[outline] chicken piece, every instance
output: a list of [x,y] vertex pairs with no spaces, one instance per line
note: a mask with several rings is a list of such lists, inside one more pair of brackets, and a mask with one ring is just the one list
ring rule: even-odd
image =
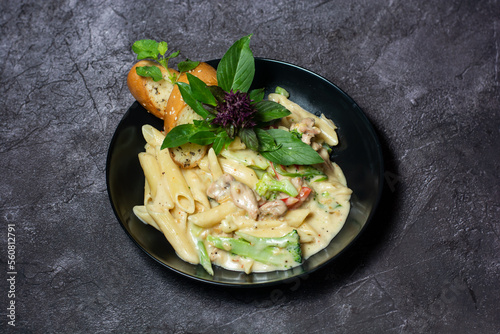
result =
[[261,217],[266,216],[279,217],[283,215],[287,210],[287,206],[283,200],[278,199],[278,200],[271,201],[267,202],[260,207],[260,211]]
[[230,184],[230,190],[231,198],[235,205],[240,208],[246,210],[250,217],[255,220],[258,216],[259,212],[258,202],[256,196],[254,192],[251,188],[244,184],[238,181],[232,181]]
[[300,133],[302,134],[301,141],[309,145],[311,144],[311,139],[316,135],[321,133],[320,129],[314,126],[316,121],[312,118],[303,118],[299,123],[293,124],[291,125],[290,130],[296,130]]
[[230,196],[230,192],[231,182],[235,181],[233,177],[229,174],[226,173],[221,176],[214,182],[210,186],[207,190],[207,196],[214,199],[219,203]]

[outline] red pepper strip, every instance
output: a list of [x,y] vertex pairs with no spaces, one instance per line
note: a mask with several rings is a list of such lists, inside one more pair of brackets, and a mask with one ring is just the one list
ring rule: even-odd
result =
[[270,161],[271,165],[272,168],[275,174],[277,179],[280,180],[280,176],[277,172],[274,166],[273,162]]
[[302,205],[302,204],[307,198],[312,191],[311,188],[307,187],[302,187],[299,193],[300,194],[295,197],[288,197],[281,200],[287,205],[288,209],[296,209]]
[[288,209],[289,208],[293,206],[293,205],[299,202],[299,199],[295,197],[289,197],[281,199],[286,205]]

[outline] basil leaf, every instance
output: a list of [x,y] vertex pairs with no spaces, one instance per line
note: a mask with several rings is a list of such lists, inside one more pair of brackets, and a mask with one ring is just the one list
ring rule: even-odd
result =
[[230,139],[228,135],[225,131],[222,131],[217,134],[212,147],[213,147],[215,154],[218,155],[225,146],[230,144],[229,143],[233,140]]
[[252,90],[248,93],[250,100],[254,102],[255,103],[260,101],[263,100],[263,99],[265,95],[264,88],[259,88],[261,89],[254,89]]
[[259,146],[259,142],[256,134],[253,128],[243,128],[239,130],[238,135],[243,143],[245,144],[247,148],[257,151]]
[[169,59],[177,57],[180,53],[179,49],[178,51],[176,51],[171,54],[166,58]]
[[177,84],[181,93],[181,95],[186,104],[187,104],[192,107],[194,111],[205,119],[210,115],[208,111],[204,109],[201,103],[195,99],[192,93],[190,85],[186,83],[180,82],[175,83]]
[[277,145],[274,139],[271,135],[266,132],[268,131],[259,128],[255,128],[254,130],[257,136],[259,142],[259,146],[258,151],[261,152],[272,151],[276,150],[281,147]]
[[207,86],[202,80],[191,74],[187,73],[187,77],[190,85],[192,94],[195,99],[203,103],[213,106],[217,106],[217,102],[215,98],[211,92],[207,87]]
[[197,127],[193,124],[182,124],[184,125],[179,125],[175,127],[170,131],[169,131],[162,144],[161,149],[176,147],[184,144],[190,141],[190,137],[197,132]]
[[253,54],[249,47],[250,39],[252,35],[251,34],[240,39],[231,46],[222,58],[217,69],[217,79],[220,87],[227,92],[240,90],[242,92],[247,92],[252,83],[255,72],[255,66]]
[[188,59],[185,59],[187,60],[181,62],[178,64],[178,68],[180,72],[187,72],[195,68],[199,65],[200,62],[196,61],[192,61]]
[[136,67],[136,72],[139,76],[146,77],[151,77],[155,82],[159,81],[163,79],[163,76],[161,70],[156,66],[144,66],[140,67]]
[[195,119],[194,118],[193,123],[197,128],[200,131],[206,131],[204,130],[211,131],[215,131],[216,129],[214,128],[208,123],[204,120],[199,120]]
[[216,137],[215,133],[211,131],[198,131],[190,137],[190,142],[201,145],[208,145],[213,143]]
[[208,88],[219,103],[220,103],[224,102],[225,96],[225,91],[221,88],[218,86],[208,86]]
[[158,57],[158,42],[151,40],[147,39],[143,39],[135,42],[132,47],[133,52],[137,54],[137,59],[139,60],[149,58],[153,59],[157,59]]
[[161,56],[164,56],[167,50],[168,50],[168,46],[167,42],[163,41],[159,43],[157,49]]
[[275,102],[266,100],[261,100],[263,101],[258,102],[253,105],[257,112],[255,116],[257,121],[264,122],[269,122],[290,115],[291,113],[290,111],[280,104]]
[[276,143],[282,146],[274,151],[261,152],[261,155],[267,159],[275,163],[287,166],[290,165],[310,165],[324,162],[323,158],[308,145],[304,143],[294,135],[287,131],[279,129],[270,129],[265,131],[276,140]]

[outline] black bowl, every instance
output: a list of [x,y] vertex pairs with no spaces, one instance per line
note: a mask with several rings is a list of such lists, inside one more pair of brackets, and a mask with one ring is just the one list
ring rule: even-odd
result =
[[[260,286],[273,284],[310,273],[334,259],[356,239],[373,215],[381,195],[383,183],[383,163],[380,145],[372,126],[358,105],[345,93],[335,85],[315,73],[291,64],[275,60],[255,58],[256,72],[252,88],[266,88],[266,96],[278,86],[285,88],[290,94],[290,99],[309,111],[318,115],[322,112],[338,126],[339,145],[333,149],[332,158],[343,169],[349,187],[353,190],[351,201],[351,210],[344,226],[339,233],[326,248],[308,259],[300,266],[289,270],[247,274],[214,267],[214,276],[208,275],[201,266],[186,263],[178,257],[163,235],[155,229],[142,223],[132,212],[133,206],[143,203],[144,176],[137,157],[138,153],[144,150],[145,141],[142,136],[141,127],[146,123],[163,130],[163,122],[150,114],[137,102],[131,106],[119,124],[113,137],[109,149],[106,168],[107,186],[111,204],[120,223],[127,233],[141,249],[162,265],[176,272],[199,281],[226,286]],[[216,68],[218,59],[207,62]]]

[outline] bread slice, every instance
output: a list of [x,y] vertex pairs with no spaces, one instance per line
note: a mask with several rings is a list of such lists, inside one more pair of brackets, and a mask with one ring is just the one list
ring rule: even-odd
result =
[[[164,127],[166,132],[168,132],[174,127],[181,124],[192,123],[192,119],[197,119],[199,117],[192,108],[186,108],[187,105],[182,98],[181,94],[177,85],[175,85],[168,100],[166,108],[166,113],[167,117],[164,118]],[[192,70],[187,72],[195,76],[208,85],[217,85],[216,70],[207,63],[201,62],[197,67]],[[188,79],[186,73],[182,73],[177,81],[181,82],[188,83]]]
[[[193,123],[193,120],[202,118],[193,109],[184,102],[180,93],[178,86],[171,82],[169,76],[169,72],[179,75],[178,71],[171,69],[166,69],[153,61],[141,60],[132,67],[127,77],[127,85],[134,98],[150,112],[157,117],[164,120],[164,125],[165,133],[167,133],[174,127],[182,124]],[[199,161],[204,157],[208,147],[190,143],[174,148],[168,149],[174,162],[182,168],[192,168],[198,166]],[[211,66],[206,63],[201,62],[197,67],[187,73],[194,75],[203,81],[208,85],[217,85],[216,70]],[[138,76],[135,69],[139,66],[155,66],[159,67],[163,74],[164,80],[156,82],[151,78]],[[178,81],[188,83],[187,74],[183,73],[179,76]]]
[[[184,102],[177,84],[172,91],[166,107],[166,115],[164,119],[164,128],[167,133],[175,126],[183,124],[193,123],[193,120],[200,120],[203,118]],[[178,147],[169,149],[170,154],[174,162],[182,168],[193,168],[197,166],[199,162],[206,154],[208,147],[191,143],[187,143]],[[196,68],[186,73],[189,73],[199,78],[208,85],[217,85],[216,71],[212,66],[202,62]],[[187,75],[183,72],[177,81],[188,83]]]
[[[180,73],[173,69],[166,69],[162,66],[152,61],[146,60],[141,60],[132,67],[127,76],[127,84],[131,93],[138,102],[149,112],[161,119],[165,119],[165,112],[167,109],[168,100],[175,85],[170,81],[169,72],[177,75]],[[136,68],[142,66],[155,66],[160,68],[164,79],[157,82],[155,82],[152,78],[139,76],[136,72]]]

